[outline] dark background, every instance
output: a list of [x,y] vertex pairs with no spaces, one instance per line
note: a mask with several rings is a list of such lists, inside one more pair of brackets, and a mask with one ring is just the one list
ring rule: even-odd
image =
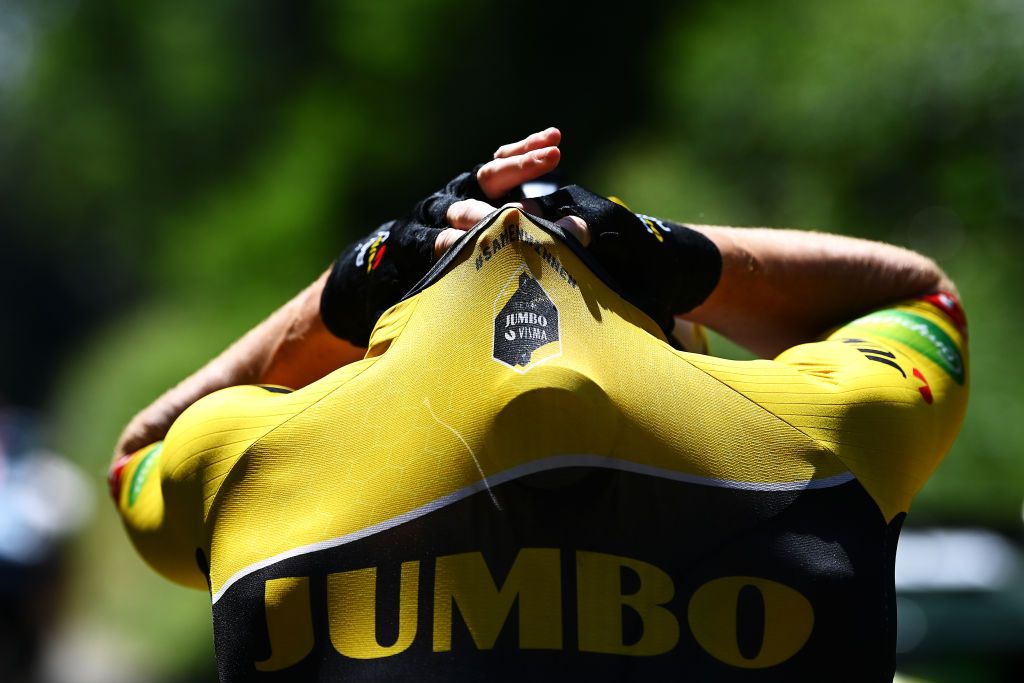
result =
[[[101,490],[105,467],[119,430],[132,414],[315,278],[341,247],[505,143],[552,124],[563,130],[563,171],[599,191],[622,197],[638,210],[685,222],[811,228],[890,241],[930,254],[958,281],[971,322],[972,400],[961,437],[910,513],[911,525],[985,526],[1015,544],[1020,540],[1024,471],[1024,394],[1021,390],[1019,282],[1024,202],[1024,5],[1010,0],[900,0],[882,3],[769,2],[475,3],[462,0],[256,3],[242,0],[156,2],[3,0],[0,14],[0,405],[35,411],[53,447],[81,466],[96,486],[96,513],[71,548],[67,607],[55,638],[83,658],[122,660],[124,680],[187,678],[210,667],[209,598],[168,585],[140,566]],[[907,660],[929,680],[974,680],[997,655],[974,653],[947,667]],[[1023,605],[1019,577],[1006,600]],[[741,358],[744,352],[722,342],[717,349]]]

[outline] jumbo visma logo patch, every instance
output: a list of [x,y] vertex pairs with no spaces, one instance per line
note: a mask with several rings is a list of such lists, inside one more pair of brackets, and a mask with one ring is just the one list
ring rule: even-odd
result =
[[519,372],[523,372],[544,361],[561,355],[561,348],[559,313],[554,303],[528,269],[524,268],[516,273],[499,295],[494,304],[493,358]]

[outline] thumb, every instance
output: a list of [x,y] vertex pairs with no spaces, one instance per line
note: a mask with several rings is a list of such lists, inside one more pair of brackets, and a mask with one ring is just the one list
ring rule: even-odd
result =
[[[448,225],[460,230],[468,230],[497,209],[489,203],[475,199],[466,199],[454,203],[447,209],[446,218]],[[517,205],[520,209],[522,205]]]
[[581,244],[585,247],[589,245],[591,240],[590,230],[587,223],[582,218],[573,215],[568,215],[554,222],[561,227],[578,239]]
[[453,228],[444,228],[437,236],[434,246],[434,253],[435,259],[440,257],[450,248],[465,234],[464,230]]

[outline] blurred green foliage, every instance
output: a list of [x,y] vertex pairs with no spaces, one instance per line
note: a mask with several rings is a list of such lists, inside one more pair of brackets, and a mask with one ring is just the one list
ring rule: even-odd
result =
[[[100,480],[118,431],[134,412],[208,358],[320,273],[340,247],[511,139],[547,125],[561,126],[567,175],[624,198],[639,210],[692,222],[815,228],[905,244],[937,258],[959,284],[972,322],[973,396],[961,438],[915,505],[911,520],[987,524],[1018,534],[1024,485],[1024,396],[1017,354],[1022,335],[1018,285],[1024,209],[1024,4],[1007,0],[903,0],[881,3],[824,3],[811,0],[555,5],[534,0],[513,4],[434,0],[256,3],[234,0],[134,3],[121,0],[14,2],[0,6],[0,274],[6,318],[0,341],[0,396],[49,410],[61,449]],[[208,614],[140,567],[106,509],[78,545],[78,612],[139,641],[169,671],[209,663]],[[192,664],[162,647],[172,633],[192,632]],[[164,605],[159,618],[140,606]]]

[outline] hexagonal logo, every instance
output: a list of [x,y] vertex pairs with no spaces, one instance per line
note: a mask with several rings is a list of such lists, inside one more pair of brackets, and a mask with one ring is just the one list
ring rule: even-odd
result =
[[554,303],[525,265],[509,281],[494,302],[493,359],[521,373],[551,358],[560,356],[562,352],[559,313]]

